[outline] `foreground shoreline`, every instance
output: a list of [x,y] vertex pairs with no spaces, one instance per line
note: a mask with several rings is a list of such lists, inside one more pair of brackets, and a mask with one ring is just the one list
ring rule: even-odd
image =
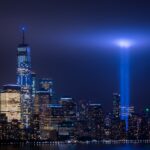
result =
[[0,140],[0,145],[41,145],[46,144],[51,145],[66,144],[150,144],[150,140],[103,140],[99,141],[95,140],[89,141],[69,141],[71,140],[63,141],[51,141],[45,140],[35,141],[31,140],[33,141],[29,141],[13,140],[14,141],[10,140]]

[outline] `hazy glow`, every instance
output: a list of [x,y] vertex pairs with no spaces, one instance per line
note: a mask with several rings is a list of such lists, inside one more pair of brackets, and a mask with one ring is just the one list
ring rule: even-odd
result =
[[128,48],[132,46],[133,44],[133,42],[129,40],[118,40],[116,43],[117,45],[123,48]]
[[22,27],[23,32],[25,29],[25,27]]

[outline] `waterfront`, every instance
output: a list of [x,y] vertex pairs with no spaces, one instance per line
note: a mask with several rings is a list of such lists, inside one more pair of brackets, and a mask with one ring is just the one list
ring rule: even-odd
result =
[[56,144],[54,145],[25,145],[21,146],[17,145],[2,145],[0,146],[0,150],[149,150],[150,148],[150,144],[118,144],[114,145],[113,143],[113,145],[97,144]]

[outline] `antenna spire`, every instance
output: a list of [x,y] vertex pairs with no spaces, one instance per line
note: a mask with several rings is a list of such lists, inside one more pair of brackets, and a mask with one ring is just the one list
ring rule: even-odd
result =
[[25,42],[25,27],[22,27],[22,44],[26,43]]

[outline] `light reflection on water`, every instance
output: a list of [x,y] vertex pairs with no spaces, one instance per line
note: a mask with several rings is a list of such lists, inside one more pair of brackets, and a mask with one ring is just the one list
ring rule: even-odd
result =
[[59,144],[57,145],[34,145],[36,146],[30,145],[18,146],[14,145],[10,145],[4,146],[5,145],[1,146],[3,145],[0,146],[0,150],[150,150],[150,144],[144,145],[135,144],[133,145],[134,144],[116,145],[106,145],[90,144],[75,144],[77,145],[73,144]]

